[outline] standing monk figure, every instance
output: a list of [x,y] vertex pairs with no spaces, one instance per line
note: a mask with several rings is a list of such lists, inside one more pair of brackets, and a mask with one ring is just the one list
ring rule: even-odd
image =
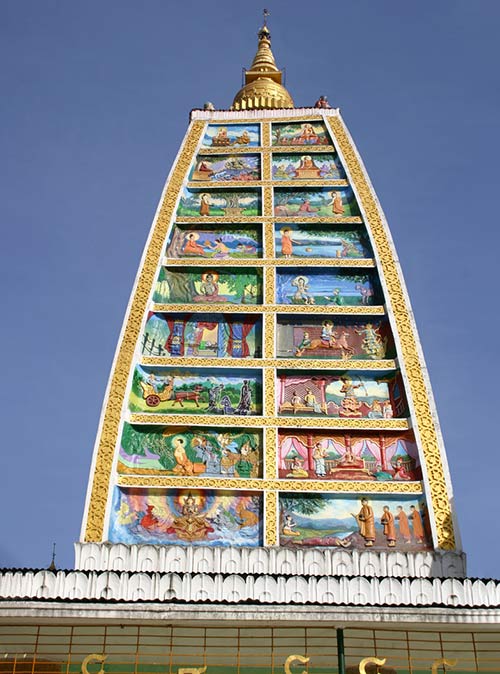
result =
[[416,542],[423,543],[424,541],[424,532],[422,518],[420,513],[414,505],[410,506],[411,513],[409,517],[412,521],[413,527],[413,534]]
[[361,498],[361,508],[359,513],[355,516],[358,522],[361,536],[365,539],[365,547],[369,547],[373,546],[376,537],[375,530],[375,522],[373,510],[366,498]]
[[388,547],[395,547],[396,543],[396,531],[395,526],[394,515],[390,511],[389,506],[383,506],[383,513],[381,518],[381,522],[383,526],[383,532],[386,537],[388,543]]
[[394,519],[398,520],[400,534],[406,544],[411,542],[411,536],[409,524],[408,517],[401,506],[397,506],[397,513]]

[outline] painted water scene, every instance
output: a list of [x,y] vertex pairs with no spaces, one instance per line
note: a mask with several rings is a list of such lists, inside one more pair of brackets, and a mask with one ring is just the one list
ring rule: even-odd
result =
[[374,276],[370,273],[354,274],[342,269],[322,268],[308,268],[306,274],[299,269],[278,268],[276,275],[276,303],[284,305],[300,305],[345,306],[368,306],[376,304],[380,301],[378,289]]
[[165,414],[199,414],[248,416],[262,414],[262,370],[246,368],[245,370],[229,368],[217,369],[192,368],[185,370],[181,368],[136,366],[129,401],[129,411]]
[[262,257],[262,230],[260,226],[254,225],[239,226],[235,225],[207,225],[199,226],[194,229],[176,223],[172,231],[167,249],[167,256],[173,258],[195,258],[218,259],[258,258]]
[[142,340],[142,354],[148,356],[178,357],[191,356],[205,358],[262,358],[262,321],[261,316],[236,314],[168,313],[151,313],[148,318]]
[[118,472],[122,474],[160,474],[183,477],[190,476],[245,478],[257,478],[262,476],[262,431],[255,430],[162,426],[138,426],[125,423],[121,440],[118,467]]
[[258,269],[253,270],[242,268],[233,269],[225,268],[216,268],[174,267],[169,269],[162,266],[154,292],[153,301],[162,304],[183,304],[187,303],[208,304],[244,304],[253,305],[262,303],[262,272]]
[[202,146],[211,148],[246,147],[258,147],[260,144],[260,124],[229,124],[225,125],[217,124],[209,124],[202,141]]
[[180,217],[221,216],[220,217],[256,216],[261,214],[261,205],[260,190],[211,190],[210,192],[201,190],[191,190],[184,187],[176,215]]
[[300,190],[293,188],[280,188],[274,190],[274,213],[277,218],[290,217],[308,218],[313,217],[328,217],[335,218],[359,216],[360,212],[351,187],[342,188],[338,187],[334,189],[329,187],[304,190]]
[[275,256],[286,259],[301,258],[354,259],[372,258],[373,254],[366,231],[358,228],[349,230],[336,228],[335,229],[328,225],[290,224],[277,223],[275,227]]
[[352,418],[387,419],[404,416],[408,410],[404,399],[400,373],[387,372],[383,374],[350,372],[329,375],[321,372],[294,372],[278,371],[278,411],[280,415]]
[[278,458],[279,462],[279,477],[283,479],[353,480],[372,481],[420,481],[422,477],[418,450],[413,433],[408,431],[401,434],[385,432],[377,433],[350,434],[345,432],[333,432],[322,430],[305,432],[301,431],[281,430],[279,434]]
[[233,155],[198,155],[194,166],[190,174],[190,181],[246,181],[259,180],[261,176],[260,165],[260,157],[257,155],[246,155],[237,154]]
[[419,497],[402,495],[367,496],[353,497],[324,494],[302,494],[284,493],[279,495],[280,509],[280,545],[289,547],[304,546],[317,547],[321,546],[363,550],[369,548],[377,551],[392,550],[415,552],[432,549],[432,540],[429,514],[423,495]]
[[299,358],[357,360],[378,360],[396,357],[394,342],[388,321],[384,319],[343,316],[333,316],[329,317],[313,315],[312,316],[292,315],[277,315],[277,357],[282,358]]
[[298,154],[278,154],[274,153],[272,159],[272,174],[273,180],[334,180],[345,179],[345,173],[337,155],[332,153]]
[[123,489],[115,488],[113,499],[108,540],[113,543],[140,544],[215,546],[238,546],[254,547],[262,544],[262,497],[259,493],[221,491],[174,489],[163,491],[151,489]]
[[273,146],[298,146],[309,145],[313,146],[324,145],[333,145],[327,132],[324,123],[313,121],[311,122],[300,122],[284,124],[282,123],[272,124],[272,142]]

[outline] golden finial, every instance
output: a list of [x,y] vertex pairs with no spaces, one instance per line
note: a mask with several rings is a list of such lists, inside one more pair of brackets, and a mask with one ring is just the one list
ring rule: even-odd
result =
[[253,109],[286,108],[294,107],[293,99],[282,83],[282,72],[277,66],[271,48],[271,36],[267,24],[267,18],[270,14],[266,8],[263,12],[264,21],[258,33],[258,48],[250,69],[245,71],[245,85],[236,95],[234,99],[232,109],[238,110]]

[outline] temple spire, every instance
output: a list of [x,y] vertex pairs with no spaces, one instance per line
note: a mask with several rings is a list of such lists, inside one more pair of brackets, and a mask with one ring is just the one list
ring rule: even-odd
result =
[[232,108],[236,110],[255,109],[290,108],[294,107],[293,99],[282,83],[282,72],[277,66],[271,48],[271,35],[266,23],[269,13],[265,8],[264,13],[264,23],[258,33],[258,45],[256,54],[249,70],[245,70],[245,85],[235,96]]

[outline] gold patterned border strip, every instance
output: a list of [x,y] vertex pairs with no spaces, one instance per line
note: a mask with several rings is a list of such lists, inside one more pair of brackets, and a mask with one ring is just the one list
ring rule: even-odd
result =
[[160,208],[160,213],[153,227],[126,320],[110,379],[109,391],[106,398],[102,424],[97,445],[84,537],[84,541],[93,542],[104,540],[104,523],[115,444],[119,429],[122,406],[132,365],[134,353],[145,313],[148,307],[150,293],[156,278],[157,268],[162,258],[168,227],[174,214],[178,195],[205,127],[205,122],[193,122],[175,165]]
[[[302,370],[306,369],[337,370],[345,371],[347,369],[369,371],[392,370],[397,367],[396,361],[391,359],[383,360],[373,360],[321,359],[261,358],[263,359],[249,358],[234,359],[234,357],[218,358],[184,357],[180,358],[170,357],[159,357],[143,356],[138,363],[148,366],[174,367],[178,368],[189,367],[234,367],[236,361],[243,367],[273,367],[298,369]],[[271,314],[266,315],[274,318]],[[274,341],[271,335],[272,344]]]
[[[293,258],[289,259],[281,258],[246,258],[226,259],[202,258],[198,259],[194,258],[164,258],[163,265],[171,267],[176,266],[199,266],[206,267],[209,263],[220,267],[263,267],[269,265],[276,265],[286,267],[295,267],[307,264],[308,267],[313,266],[329,267],[358,268],[362,267],[371,268],[376,266],[375,260],[371,258]],[[269,246],[272,240],[272,232],[269,241],[266,237],[265,245]],[[265,235],[269,236],[266,230]]]
[[264,311],[270,311],[283,313],[320,314],[356,315],[360,316],[367,315],[383,315],[385,311],[383,306],[376,305],[372,306],[334,306],[306,305],[257,305],[209,304],[205,305],[201,303],[197,304],[159,304],[153,303],[150,310],[156,313],[162,313],[166,312],[171,313],[181,312],[198,313],[206,313],[209,307],[212,311],[220,309],[220,313],[261,313]]
[[384,481],[336,481],[261,479],[191,477],[147,476],[119,475],[118,480],[119,487],[152,487],[175,488],[199,488],[233,490],[271,490],[288,491],[354,493],[417,494],[422,494],[422,486],[420,482]]
[[[256,215],[254,216],[233,216],[229,217],[221,216],[210,216],[210,224],[242,224],[249,225],[264,222],[270,218],[263,215]],[[341,216],[337,217],[329,216],[312,216],[307,218],[307,224],[363,224],[362,218],[358,216]],[[176,219],[176,224],[199,225],[206,224],[207,220],[197,216],[183,216],[185,217]],[[285,223],[304,223],[304,218],[296,216],[289,216],[284,218],[278,218],[279,221]]]
[[451,507],[437,434],[429,401],[429,396],[423,374],[413,327],[404,292],[378,205],[366,178],[356,151],[352,144],[341,119],[337,117],[328,118],[328,123],[345,160],[352,183],[358,195],[375,243],[375,247],[379,257],[381,270],[387,289],[401,346],[402,355],[413,404],[413,411],[419,433],[430,485],[430,493],[436,525],[439,548],[451,550],[455,548],[455,538]]
[[318,179],[314,180],[305,180],[295,179],[293,180],[274,180],[234,181],[192,181],[187,184],[188,189],[233,188],[240,188],[275,187],[291,187],[306,188],[309,190],[319,187],[350,187],[347,180],[340,179],[322,180]]
[[278,492],[269,490],[264,493],[264,510],[265,532],[265,544],[268,546],[276,546],[278,543]]
[[317,428],[318,424],[327,429],[381,430],[408,430],[410,426],[408,419],[381,419],[325,417],[281,416],[235,416],[192,414],[186,415],[176,414],[131,413],[128,421],[133,424],[148,424],[193,426],[197,425],[258,428],[269,426],[300,428]]
[[336,153],[336,148],[332,145],[312,146],[288,146],[274,145],[269,147],[257,146],[236,147],[232,146],[218,148],[200,147],[197,154],[210,155],[248,154],[252,154],[267,153],[271,152],[275,154],[303,154],[307,150],[307,154],[324,153]]
[[264,430],[264,453],[265,451],[264,460],[264,478],[269,479],[273,479],[276,477],[277,465],[278,467],[277,458],[278,432],[276,427],[266,427]]

